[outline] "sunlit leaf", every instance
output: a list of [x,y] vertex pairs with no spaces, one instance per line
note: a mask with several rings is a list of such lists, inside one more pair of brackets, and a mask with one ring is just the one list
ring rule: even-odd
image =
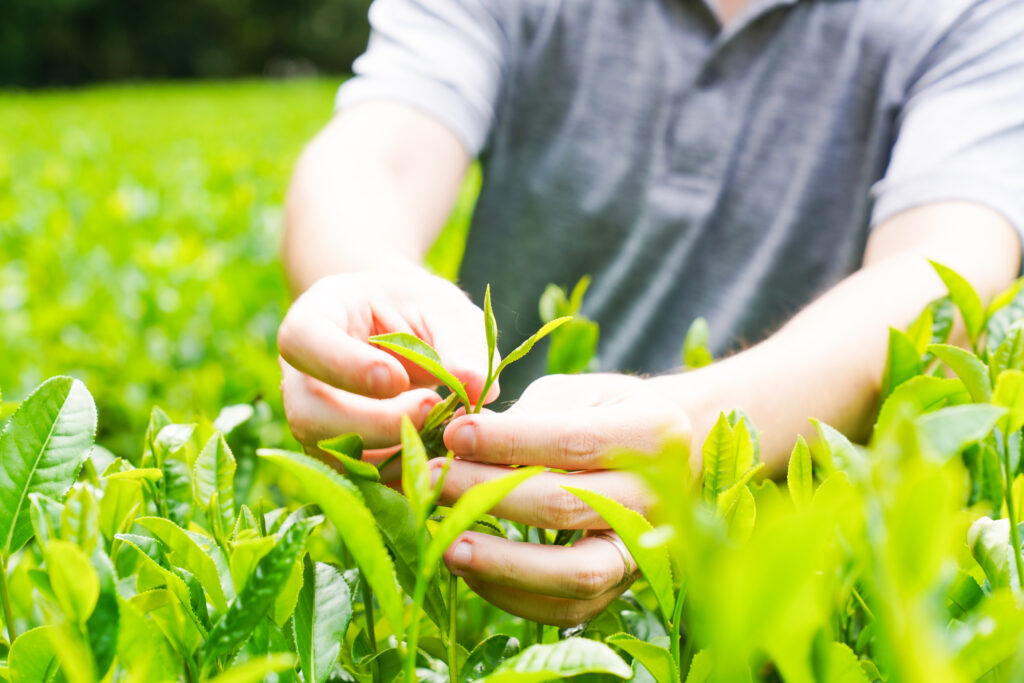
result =
[[546,323],[536,332],[512,351],[511,353],[502,360],[495,372],[497,376],[508,366],[525,356],[537,342],[547,335],[572,319],[571,317],[565,316]]
[[515,656],[502,662],[493,673],[477,680],[488,683],[539,683],[544,681],[557,680],[587,673],[605,673],[625,679],[632,676],[632,669],[605,644],[582,638],[569,638],[550,645],[534,645]]
[[992,384],[989,375],[989,368],[973,354],[958,347],[942,344],[936,344],[928,346],[928,351],[942,360],[957,374],[976,402],[988,402],[992,396]]
[[391,333],[370,337],[369,341],[393,352],[426,370],[453,391],[466,406],[471,405],[464,385],[442,365],[441,360],[436,351],[427,343],[408,333]]
[[658,683],[675,683],[679,681],[679,673],[670,653],[666,648],[647,642],[642,641],[627,633],[619,633],[606,638],[607,642],[621,649],[630,655],[647,669]]
[[976,340],[985,322],[985,309],[977,293],[968,281],[951,269],[941,264],[931,261],[932,265],[946,286],[951,299],[960,311],[972,343]]
[[352,596],[347,583],[333,567],[324,563],[312,563],[307,554],[303,563],[304,581],[295,610],[293,626],[296,646],[304,679],[308,683],[324,683],[330,675],[340,653],[346,630],[352,616]]
[[787,472],[787,485],[793,502],[799,507],[803,507],[809,504],[813,496],[813,475],[812,462],[810,450],[802,435],[798,435],[796,443],[790,457]]

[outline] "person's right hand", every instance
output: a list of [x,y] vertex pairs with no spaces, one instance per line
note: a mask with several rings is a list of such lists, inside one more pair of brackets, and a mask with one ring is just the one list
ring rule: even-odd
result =
[[[454,284],[419,269],[405,268],[328,276],[316,282],[294,302],[278,330],[278,344],[283,375],[282,392],[287,419],[294,436],[308,451],[315,452],[317,441],[350,432],[361,434],[367,449],[387,448],[399,442],[401,416],[407,413],[418,428],[440,396],[429,388],[438,381],[425,371],[366,341],[369,336],[402,331],[423,339],[437,350],[443,364],[465,384],[470,400],[477,401],[486,375],[487,355],[482,311]],[[489,392],[488,401],[498,397],[497,383]]]

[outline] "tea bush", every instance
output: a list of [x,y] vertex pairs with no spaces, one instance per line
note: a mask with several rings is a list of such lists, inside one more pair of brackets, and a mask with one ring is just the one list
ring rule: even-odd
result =
[[[1012,681],[1024,678],[1024,562],[1020,537],[1024,506],[1024,289],[1021,282],[986,304],[956,272],[934,264],[948,291],[905,330],[891,330],[879,415],[870,444],[858,446],[827,424],[814,422],[814,440],[797,439],[784,481],[767,479],[759,459],[759,430],[739,409],[721,416],[701,448],[703,471],[694,477],[686,444],[670,444],[659,458],[615,454],[614,466],[632,469],[647,482],[656,502],[648,519],[588,490],[570,489],[617,530],[644,575],[597,618],[575,629],[538,628],[488,605],[447,572],[439,556],[465,528],[553,543],[571,542],[572,534],[525,528],[486,515],[491,506],[539,468],[526,468],[475,488],[452,508],[438,508],[425,460],[444,453],[438,434],[463,394],[428,345],[405,334],[371,340],[427,368],[452,389],[421,431],[402,426],[403,492],[382,484],[357,435],[342,435],[319,444],[334,468],[295,450],[280,416],[273,333],[287,300],[275,257],[280,197],[289,161],[323,116],[294,114],[302,101],[323,113],[332,89],[323,83],[243,84],[190,91],[176,86],[144,90],[145,103],[122,91],[5,97],[5,143],[0,149],[0,248],[17,256],[0,265],[5,422],[0,441],[0,678],[11,681],[458,681],[631,680],[646,681]],[[550,369],[577,371],[593,368],[598,329],[578,316],[585,280],[569,291],[551,286],[540,301]],[[682,345],[684,366],[708,364],[706,325],[697,320]],[[458,260],[458,233],[434,252],[449,274]],[[948,343],[957,317],[967,332],[964,348]],[[484,315],[489,344],[497,335],[492,316]]]

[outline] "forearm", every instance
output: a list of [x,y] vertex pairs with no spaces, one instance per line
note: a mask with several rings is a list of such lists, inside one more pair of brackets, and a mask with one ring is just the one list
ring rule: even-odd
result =
[[951,240],[949,234],[933,233],[934,239],[902,240],[914,230],[892,232],[885,248],[869,250],[864,267],[824,294],[768,340],[709,367],[694,372],[652,379],[686,409],[694,426],[694,444],[700,444],[720,412],[741,407],[762,431],[762,458],[776,471],[783,466],[797,435],[810,431],[809,416],[826,422],[858,440],[867,438],[877,409],[878,392],[885,365],[889,326],[902,328],[912,321],[928,302],[946,291],[927,259],[937,260],[965,275],[985,301],[1011,282],[1019,264],[1019,245],[1009,226],[994,219],[990,229],[983,225],[980,230],[994,236],[987,246],[979,239],[974,227]]
[[331,274],[381,268],[418,267],[449,212],[466,165],[465,154],[449,132],[424,115],[397,105],[380,103],[358,107],[337,116],[306,149],[296,166],[286,201],[286,230],[282,253],[291,289],[296,296],[317,280]]

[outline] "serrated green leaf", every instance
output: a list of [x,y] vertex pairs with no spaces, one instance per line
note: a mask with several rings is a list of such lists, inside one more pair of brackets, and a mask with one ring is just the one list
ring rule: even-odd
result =
[[813,470],[810,450],[802,435],[798,435],[797,441],[791,454],[787,471],[787,485],[794,504],[799,508],[805,507],[811,503],[814,491],[813,480]]
[[104,477],[110,481],[157,481],[163,478],[163,470],[156,468],[135,468],[109,474]]
[[569,315],[556,319],[544,324],[539,330],[513,350],[510,354],[503,359],[495,371],[494,375],[497,376],[506,368],[526,355],[538,341],[572,319]]
[[941,407],[969,402],[970,398],[966,388],[960,379],[946,379],[928,376],[919,376],[908,380],[894,391],[882,406],[875,427],[875,434],[884,434],[889,432],[899,411],[906,410],[912,418]]
[[756,517],[756,503],[748,487],[744,486],[738,488],[735,497],[731,498],[730,503],[722,512],[722,516],[725,521],[730,537],[741,543],[746,541],[752,532]]
[[528,467],[513,470],[510,474],[476,485],[463,494],[453,507],[451,513],[439,524],[422,557],[421,574],[423,580],[427,582],[434,573],[445,551],[458,536],[471,527],[478,518],[484,515],[521,483],[544,469],[540,467]]
[[[366,506],[374,518],[385,543],[393,558],[396,576],[401,587],[411,596],[414,592],[419,563],[418,541],[421,525],[417,520],[407,499],[395,490],[378,483],[366,481],[357,481],[356,485],[362,495]],[[431,582],[426,588],[423,607],[429,618],[440,628],[446,628],[448,615],[444,600],[437,582]]]
[[736,453],[734,433],[725,414],[721,413],[703,444],[703,487],[705,500],[715,501],[720,492],[733,483],[735,479],[735,471]]
[[927,306],[922,311],[918,318],[907,328],[906,335],[912,343],[917,351],[918,355],[924,355],[927,351],[928,345],[932,342],[934,318],[931,306]]
[[135,520],[137,524],[147,529],[167,547],[170,552],[169,561],[186,569],[195,576],[217,610],[223,612],[227,610],[227,598],[220,580],[220,574],[212,557],[202,549],[193,536],[169,520],[156,517],[143,517]]
[[307,554],[303,563],[304,581],[295,610],[293,624],[296,648],[300,661],[304,680],[308,683],[324,683],[330,675],[339,656],[347,628],[352,616],[352,596],[348,585],[334,568],[324,563],[312,563]]
[[606,645],[589,639],[573,637],[548,645],[534,645],[515,656],[502,662],[493,673],[477,680],[488,683],[539,683],[544,681],[557,680],[588,673],[602,673],[625,679],[632,676],[632,669]]
[[39,544],[44,545],[52,538],[59,538],[63,511],[63,504],[53,500],[40,493],[29,493],[30,517],[33,531]]
[[361,495],[355,485],[321,463],[301,454],[271,449],[261,449],[257,454],[287,471],[298,480],[306,494],[316,502],[331,521],[366,578],[398,638],[402,638],[404,606],[395,577],[394,566],[381,538],[376,522],[364,503]]
[[459,683],[466,683],[483,677],[490,673],[504,660],[518,653],[520,648],[518,639],[504,634],[496,634],[486,638],[476,645],[459,670]]
[[977,293],[967,280],[951,269],[932,260],[931,264],[947,287],[950,298],[960,311],[965,323],[970,340],[974,343],[977,339],[985,322],[985,309]]
[[958,347],[942,344],[933,344],[928,346],[928,351],[944,362],[956,373],[970,393],[975,402],[988,402],[992,396],[992,386],[988,367],[972,353]]
[[80,381],[67,377],[55,377],[45,382],[20,404],[0,435],[0,554],[7,556],[20,548],[32,535],[28,494],[36,492],[59,501],[72,485],[93,443],[97,421],[96,407],[92,397]]
[[234,496],[234,476],[237,468],[234,456],[220,432],[215,432],[198,455],[193,467],[194,495],[200,506],[217,516],[216,522],[222,531],[222,538],[232,529],[235,521]]
[[666,630],[671,625],[674,602],[673,577],[669,556],[665,547],[649,547],[639,541],[644,534],[653,531],[653,527],[641,514],[602,494],[579,488],[564,486],[563,488],[579,498],[596,511],[619,536],[623,542],[654,592]]
[[303,520],[291,526],[277,543],[259,562],[254,572],[227,610],[213,626],[204,646],[204,666],[208,672],[215,663],[235,653],[249,637],[259,622],[269,614],[279,593],[283,589],[303,551],[306,538],[314,525],[310,520]]
[[817,449],[820,453],[818,460],[827,472],[837,464],[852,473],[862,473],[865,466],[865,458],[859,449],[843,434],[828,424],[812,418],[810,421],[816,430],[818,437],[812,448],[812,456]]
[[644,666],[653,677],[657,683],[677,683],[680,678],[678,670],[668,649],[652,643],[639,640],[634,636],[627,633],[618,633],[606,638],[607,642],[623,650]]
[[825,661],[825,669],[823,681],[830,683],[870,683],[855,653],[845,643],[833,642],[827,646]]
[[973,577],[962,569],[957,569],[956,575],[946,592],[947,608],[950,617],[959,619],[972,610],[984,597],[984,591]]
[[271,614],[273,623],[279,628],[284,628],[289,619],[292,615],[297,604],[298,598],[304,582],[303,566],[301,560],[297,560],[293,565],[291,572],[287,581],[276,597]]
[[92,554],[93,550],[96,546],[99,533],[99,508],[95,497],[87,484],[80,484],[73,487],[63,506],[60,529],[60,538],[75,544],[82,549],[87,556]]
[[766,466],[763,462],[749,467],[743,474],[739,476],[735,482],[726,489],[720,493],[717,502],[719,513],[725,516],[729,515],[738,498],[742,495],[742,489],[745,489],[756,474]]
[[322,450],[338,459],[350,477],[375,481],[380,481],[379,471],[373,464],[362,460],[363,446],[363,440],[358,434],[350,433],[319,441],[317,445]]
[[411,334],[405,333],[392,333],[370,337],[369,341],[393,352],[414,363],[431,374],[453,391],[467,407],[471,405],[465,387],[459,379],[442,366],[441,360],[437,353],[430,345]]

